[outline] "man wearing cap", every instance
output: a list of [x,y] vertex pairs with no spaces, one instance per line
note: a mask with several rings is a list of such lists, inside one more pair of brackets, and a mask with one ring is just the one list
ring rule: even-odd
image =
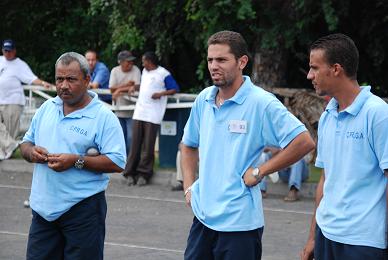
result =
[[109,87],[112,93],[112,97],[118,110],[115,111],[115,113],[119,119],[124,134],[126,146],[127,154],[129,154],[132,132],[132,122],[133,110],[120,110],[120,107],[127,106],[134,103],[129,100],[129,95],[133,93],[135,90],[139,90],[140,81],[141,73],[138,67],[134,64],[135,56],[133,56],[131,52],[125,50],[118,53],[118,60],[119,66],[114,67],[111,72],[109,83]]
[[[98,60],[98,55],[96,51],[91,49],[90,49],[86,51],[85,56],[89,65],[89,72],[91,77],[90,81],[89,86],[92,89],[109,89],[109,70],[106,65]],[[112,102],[112,98],[110,94],[100,94],[98,95],[101,100],[110,104]]]
[[22,60],[16,56],[16,47],[13,40],[8,39],[3,41],[2,46],[2,50],[3,56],[0,56],[0,160],[2,160],[10,158],[13,152],[18,146],[18,142],[15,140],[18,135],[20,118],[25,102],[25,97],[22,84],[28,84],[41,85],[48,88],[52,85],[40,79],[33,73],[28,65]]

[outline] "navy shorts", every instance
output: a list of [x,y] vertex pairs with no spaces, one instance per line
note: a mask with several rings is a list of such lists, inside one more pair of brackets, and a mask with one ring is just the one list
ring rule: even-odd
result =
[[388,260],[387,250],[368,246],[350,245],[336,242],[328,239],[323,235],[321,230],[317,224],[316,226],[315,237],[314,260],[342,260],[346,259],[353,260]]
[[184,256],[184,260],[213,260],[217,259],[228,260],[242,259],[247,260],[256,260],[261,259],[262,249],[261,239],[263,232],[263,227],[258,229],[247,231],[225,232],[221,232],[210,229],[204,225],[195,217],[188,237],[187,246]]
[[105,192],[100,192],[76,204],[68,211],[56,220],[51,222],[47,221],[34,211],[32,209],[32,222],[30,228],[27,246],[27,251],[26,258],[29,260],[48,259],[52,260],[63,259],[103,259],[103,255],[105,232],[105,221],[107,209],[105,196]]

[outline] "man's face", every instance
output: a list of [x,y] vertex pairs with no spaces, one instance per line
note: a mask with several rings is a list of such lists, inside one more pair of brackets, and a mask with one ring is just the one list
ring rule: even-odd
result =
[[132,68],[134,63],[132,62],[134,61],[130,61],[124,60],[125,61],[120,61],[120,65],[122,72],[127,72],[131,71]]
[[143,56],[142,59],[142,65],[146,70],[150,71],[151,69],[151,67],[152,63]]
[[213,44],[208,47],[208,54],[207,59],[208,65],[208,69],[214,85],[221,88],[226,88],[231,87],[238,75],[242,73],[239,67],[239,61],[235,57],[230,51],[230,47],[225,44]]
[[63,101],[66,105],[71,106],[75,106],[79,105],[82,101],[84,96],[87,95],[87,89],[90,78],[89,76],[84,77],[81,71],[80,66],[75,60],[68,65],[65,65],[61,63],[58,63],[55,74],[57,94]]
[[6,50],[2,49],[3,56],[7,59],[6,60],[10,61],[16,58],[16,49],[8,50]]
[[333,68],[326,60],[325,51],[321,49],[315,49],[310,52],[310,61],[309,63],[310,69],[307,76],[307,79],[311,80],[316,92],[319,96],[323,96],[327,95],[332,96],[332,92]]
[[96,65],[97,61],[97,57],[96,53],[92,52],[87,52],[85,55],[85,57],[89,65],[90,72],[91,74],[92,70],[93,72]]

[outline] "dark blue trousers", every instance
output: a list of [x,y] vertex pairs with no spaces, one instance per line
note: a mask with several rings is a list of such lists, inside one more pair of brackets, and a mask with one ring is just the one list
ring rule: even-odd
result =
[[321,230],[318,225],[316,225],[315,238],[314,259],[317,260],[387,260],[388,258],[387,250],[373,247],[366,246],[350,245],[336,242],[328,239],[323,235]]
[[263,231],[263,227],[261,228],[249,231],[229,232],[221,232],[210,229],[204,225],[195,217],[194,218],[188,239],[187,246],[184,256],[184,260],[234,260],[238,259],[251,260],[256,260],[261,259],[262,249],[261,239]]
[[70,260],[81,259],[91,260],[98,259],[103,259],[103,255],[105,231],[105,221],[107,209],[106,201],[104,192],[101,192],[83,200],[75,205],[68,211],[55,221],[49,222],[32,210],[33,217],[29,233],[27,248],[27,260],[46,260],[72,259]]

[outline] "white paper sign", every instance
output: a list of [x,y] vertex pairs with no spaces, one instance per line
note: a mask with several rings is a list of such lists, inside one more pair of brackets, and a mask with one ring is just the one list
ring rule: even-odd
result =
[[177,125],[176,121],[162,121],[161,124],[161,130],[160,134],[162,135],[175,136],[177,133]]

